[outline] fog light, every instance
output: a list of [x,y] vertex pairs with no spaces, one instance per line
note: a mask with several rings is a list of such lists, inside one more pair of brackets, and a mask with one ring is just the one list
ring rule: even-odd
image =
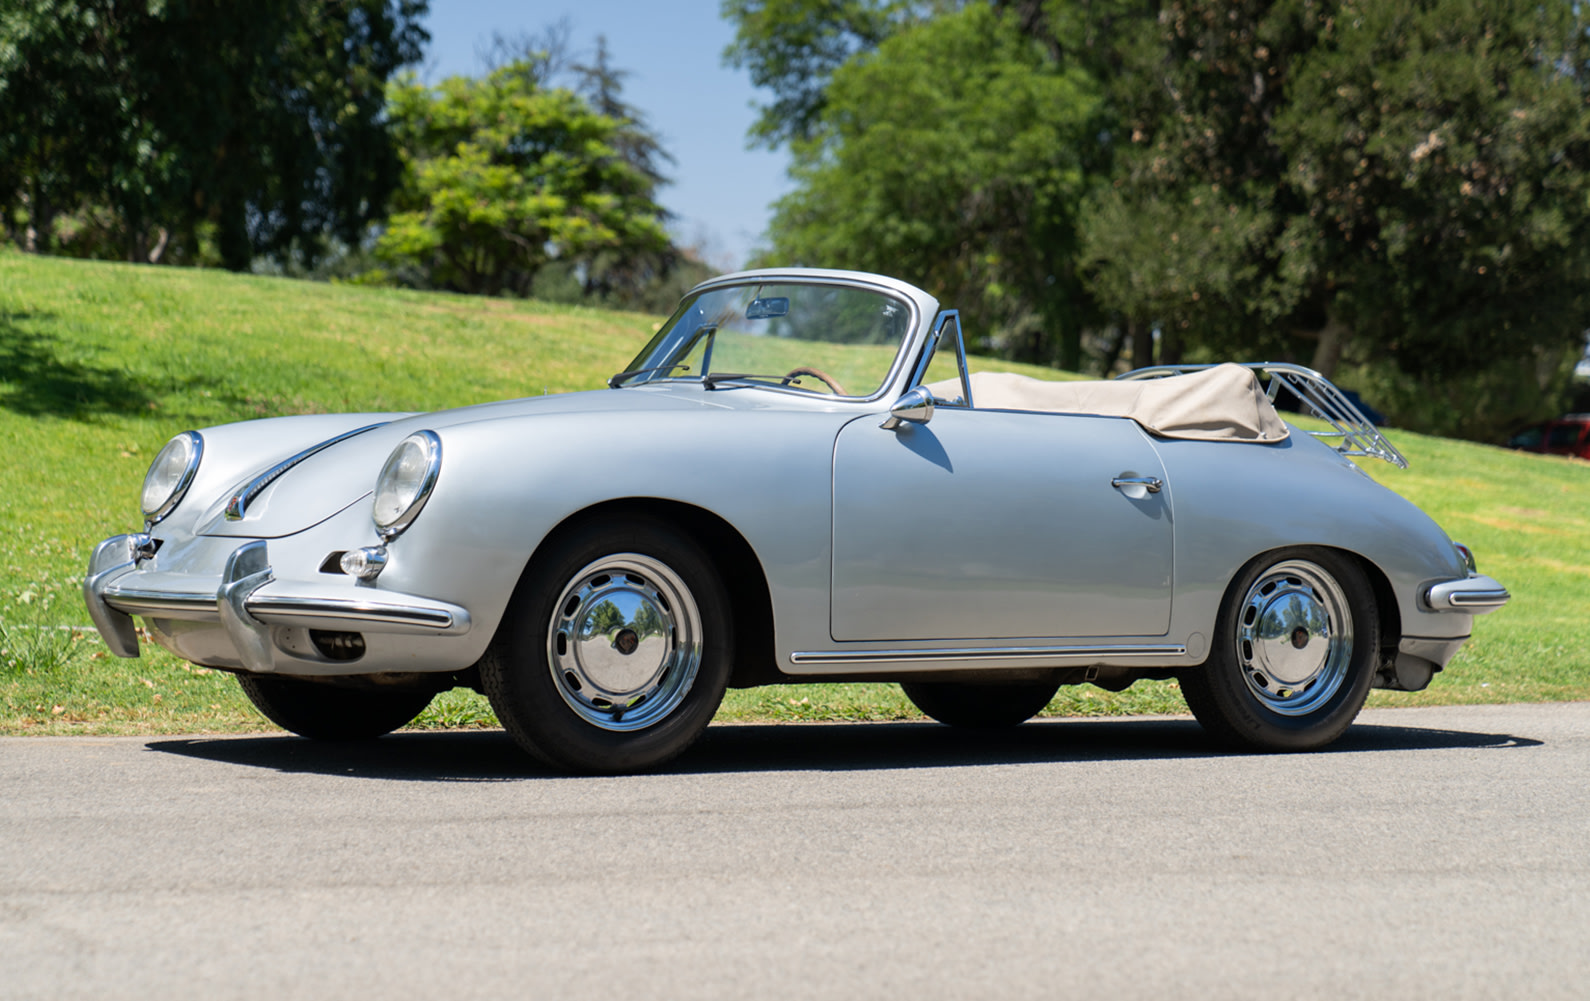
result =
[[340,565],[344,573],[365,580],[373,580],[385,567],[388,557],[384,547],[368,547],[346,552],[341,558]]

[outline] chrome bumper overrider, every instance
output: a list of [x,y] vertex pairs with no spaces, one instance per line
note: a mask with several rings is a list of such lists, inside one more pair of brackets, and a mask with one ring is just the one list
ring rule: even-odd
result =
[[118,657],[138,657],[139,643],[133,616],[220,622],[246,668],[256,671],[274,670],[272,626],[292,626],[323,630],[458,636],[468,631],[472,620],[463,607],[432,599],[349,585],[347,577],[329,577],[327,583],[308,581],[276,582],[269,562],[266,540],[249,541],[230,554],[220,577],[145,570],[139,567],[149,554],[147,535],[119,535],[103,541],[94,550],[82,588],[91,618],[110,649]]
[[1464,579],[1441,582],[1430,586],[1424,593],[1424,603],[1430,610],[1461,612],[1473,615],[1485,614],[1502,607],[1510,600],[1510,594],[1499,582],[1487,576],[1475,575]]

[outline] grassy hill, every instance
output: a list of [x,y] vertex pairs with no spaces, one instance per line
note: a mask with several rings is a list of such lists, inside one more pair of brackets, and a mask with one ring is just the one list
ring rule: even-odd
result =
[[[139,527],[136,494],[148,461],[175,431],[255,417],[346,410],[429,410],[509,397],[595,388],[636,354],[661,318],[521,302],[324,285],[212,272],[42,259],[0,250],[0,440],[9,459],[0,469],[0,732],[103,732],[263,727],[227,675],[192,667],[158,651],[133,662],[111,658],[87,623],[77,587],[89,550],[99,538]],[[1511,607],[1479,622],[1475,640],[1427,694],[1374,696],[1381,703],[1590,698],[1590,522],[1590,465],[1395,432],[1394,439],[1414,463],[1406,472],[1371,462],[1369,472],[1430,512],[1516,594]],[[891,686],[801,686],[732,695],[724,715],[739,718],[904,718],[914,713]],[[1111,695],[1085,687],[1064,691],[1050,711],[1084,713],[1181,710],[1173,682]],[[480,701],[460,694],[441,699],[424,720],[434,725],[480,721],[487,715]]]

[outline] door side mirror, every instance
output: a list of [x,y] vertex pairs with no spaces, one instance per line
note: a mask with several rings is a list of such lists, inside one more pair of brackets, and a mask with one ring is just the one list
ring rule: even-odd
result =
[[925,387],[917,386],[901,396],[890,409],[890,416],[880,425],[883,429],[894,430],[906,422],[924,424],[930,420],[934,412],[934,397]]

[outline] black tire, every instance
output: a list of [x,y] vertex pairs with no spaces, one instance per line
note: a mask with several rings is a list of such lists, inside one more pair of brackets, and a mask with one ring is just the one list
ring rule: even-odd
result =
[[1183,672],[1179,680],[1185,700],[1200,724],[1219,742],[1240,749],[1268,751],[1306,751],[1325,746],[1341,736],[1360,712],[1373,680],[1379,651],[1379,618],[1372,588],[1362,568],[1353,557],[1333,550],[1298,548],[1268,553],[1245,566],[1228,589],[1217,621],[1210,656],[1203,666]]
[[1059,687],[1059,682],[987,683],[939,682],[903,682],[901,686],[905,694],[918,709],[938,722],[957,727],[984,729],[1013,727],[1040,713],[1053,698]]
[[718,709],[732,669],[733,629],[726,592],[709,557],[691,538],[658,519],[633,517],[586,523],[550,541],[532,561],[481,664],[482,685],[501,723],[521,748],[548,764],[571,771],[612,773],[651,769],[677,756],[699,737]]
[[434,693],[424,691],[355,689],[291,678],[240,674],[238,680],[244,693],[260,712],[283,729],[307,738],[326,741],[345,741],[370,739],[384,735],[410,722],[429,705]]

